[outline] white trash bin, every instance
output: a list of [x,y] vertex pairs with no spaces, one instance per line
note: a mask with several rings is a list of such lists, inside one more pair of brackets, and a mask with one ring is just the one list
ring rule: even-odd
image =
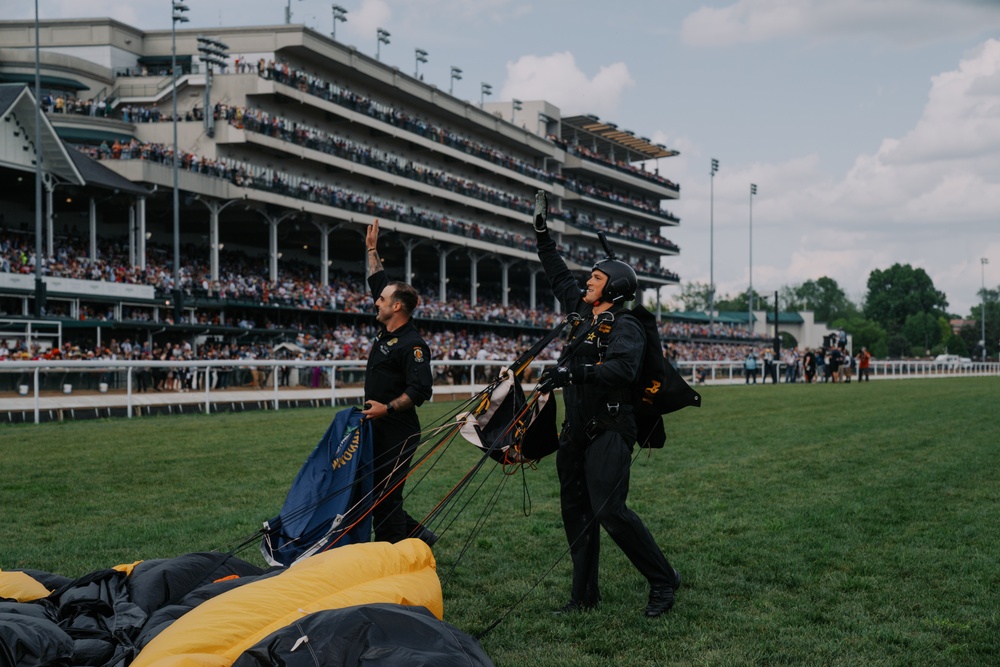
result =
[[64,384],[63,387],[63,393],[66,394],[71,394],[72,392],[72,385],[70,384]]
[[107,393],[108,389],[108,383],[104,382],[100,382],[102,383],[99,383],[99,392],[103,394],[103,393]]
[[30,388],[29,385],[21,384],[23,385],[19,385],[18,391],[20,396],[27,396]]

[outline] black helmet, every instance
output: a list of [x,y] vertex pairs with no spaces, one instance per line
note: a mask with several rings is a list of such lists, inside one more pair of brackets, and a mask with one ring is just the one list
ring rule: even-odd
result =
[[609,277],[600,297],[602,301],[608,301],[615,303],[634,299],[638,285],[637,276],[633,268],[623,261],[610,257],[599,261],[594,265],[593,270],[602,272]]

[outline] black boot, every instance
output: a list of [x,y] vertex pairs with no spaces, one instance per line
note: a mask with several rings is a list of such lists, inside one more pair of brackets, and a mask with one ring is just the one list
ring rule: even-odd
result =
[[674,592],[681,586],[681,574],[675,569],[673,569],[674,581],[672,585],[657,585],[651,586],[648,602],[644,612],[645,616],[651,618],[657,617],[670,610],[674,604]]
[[410,536],[419,539],[425,542],[429,548],[433,546],[439,538],[439,536],[426,527],[422,525]]

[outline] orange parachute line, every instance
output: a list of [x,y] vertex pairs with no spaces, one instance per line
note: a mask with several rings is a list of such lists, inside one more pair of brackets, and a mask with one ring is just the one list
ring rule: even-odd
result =
[[381,494],[381,497],[374,501],[370,510],[357,519],[352,524],[342,531],[340,535],[319,551],[324,552],[335,546],[341,538],[350,533],[351,530],[367,517],[370,512],[389,495],[397,488],[403,484],[426,460],[431,455],[458,432],[460,425],[456,423],[445,437],[439,439],[438,443],[422,457],[420,461],[414,466],[391,488]]

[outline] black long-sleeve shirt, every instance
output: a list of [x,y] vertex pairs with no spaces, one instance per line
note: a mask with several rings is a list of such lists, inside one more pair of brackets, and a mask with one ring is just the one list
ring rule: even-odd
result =
[[[559,254],[554,240],[545,232],[537,234],[538,254],[547,278],[557,298],[566,312],[575,312],[586,320],[575,329],[567,347],[575,349],[565,365],[572,370],[587,364],[595,364],[593,383],[567,386],[564,390],[566,413],[572,437],[580,436],[582,428],[594,417],[607,417],[609,413],[608,405],[618,405],[617,429],[627,434],[635,431],[631,402],[632,385],[636,380],[643,356],[645,338],[641,326],[635,316],[623,315],[624,311],[618,304],[595,318],[592,306],[583,301],[584,291]],[[607,347],[602,356],[597,344],[599,340],[607,341]],[[601,326],[610,326],[609,334],[598,331]]]

